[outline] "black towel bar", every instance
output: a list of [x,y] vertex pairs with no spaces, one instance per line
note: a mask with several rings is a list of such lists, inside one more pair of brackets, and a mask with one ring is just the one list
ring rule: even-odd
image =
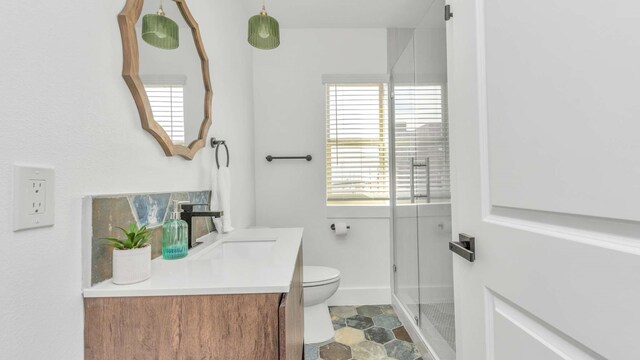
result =
[[275,157],[271,155],[266,156],[266,158],[267,162],[272,162],[273,160],[296,159],[303,159],[309,161],[313,160],[311,155],[301,156],[291,156],[279,157]]

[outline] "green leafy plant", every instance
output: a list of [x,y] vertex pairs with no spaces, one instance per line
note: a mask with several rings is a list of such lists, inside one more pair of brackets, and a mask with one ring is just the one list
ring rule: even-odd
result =
[[130,225],[128,230],[118,227],[124,234],[125,238],[121,239],[113,237],[108,237],[103,239],[108,241],[108,245],[116,249],[121,250],[128,250],[141,248],[149,245],[148,242],[151,236],[151,231],[144,226],[140,228],[135,223]]

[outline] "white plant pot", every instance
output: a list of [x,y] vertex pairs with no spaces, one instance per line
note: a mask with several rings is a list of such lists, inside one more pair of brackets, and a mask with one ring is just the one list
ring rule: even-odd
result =
[[112,281],[116,284],[131,284],[147,280],[151,275],[151,245],[142,248],[126,250],[113,249],[113,276]]

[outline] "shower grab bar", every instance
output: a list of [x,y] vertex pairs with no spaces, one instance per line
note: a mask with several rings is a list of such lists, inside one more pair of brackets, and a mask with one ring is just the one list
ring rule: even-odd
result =
[[[415,203],[415,198],[426,198],[428,203],[432,202],[431,201],[430,186],[431,188],[430,171],[430,157],[425,158],[424,164],[416,163],[416,159],[413,157],[411,158],[410,177],[410,187],[411,203]],[[420,195],[415,193],[415,167],[425,167],[426,173],[426,195]]]

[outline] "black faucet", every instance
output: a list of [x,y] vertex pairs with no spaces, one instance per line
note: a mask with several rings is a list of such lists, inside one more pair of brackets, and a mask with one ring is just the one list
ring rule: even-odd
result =
[[179,205],[182,210],[180,213],[181,219],[187,223],[188,227],[188,248],[191,249],[194,245],[193,233],[192,228],[192,218],[197,217],[212,217],[219,218],[223,215],[223,211],[193,211],[194,207],[199,206],[206,206],[210,204],[190,204],[184,203]]

